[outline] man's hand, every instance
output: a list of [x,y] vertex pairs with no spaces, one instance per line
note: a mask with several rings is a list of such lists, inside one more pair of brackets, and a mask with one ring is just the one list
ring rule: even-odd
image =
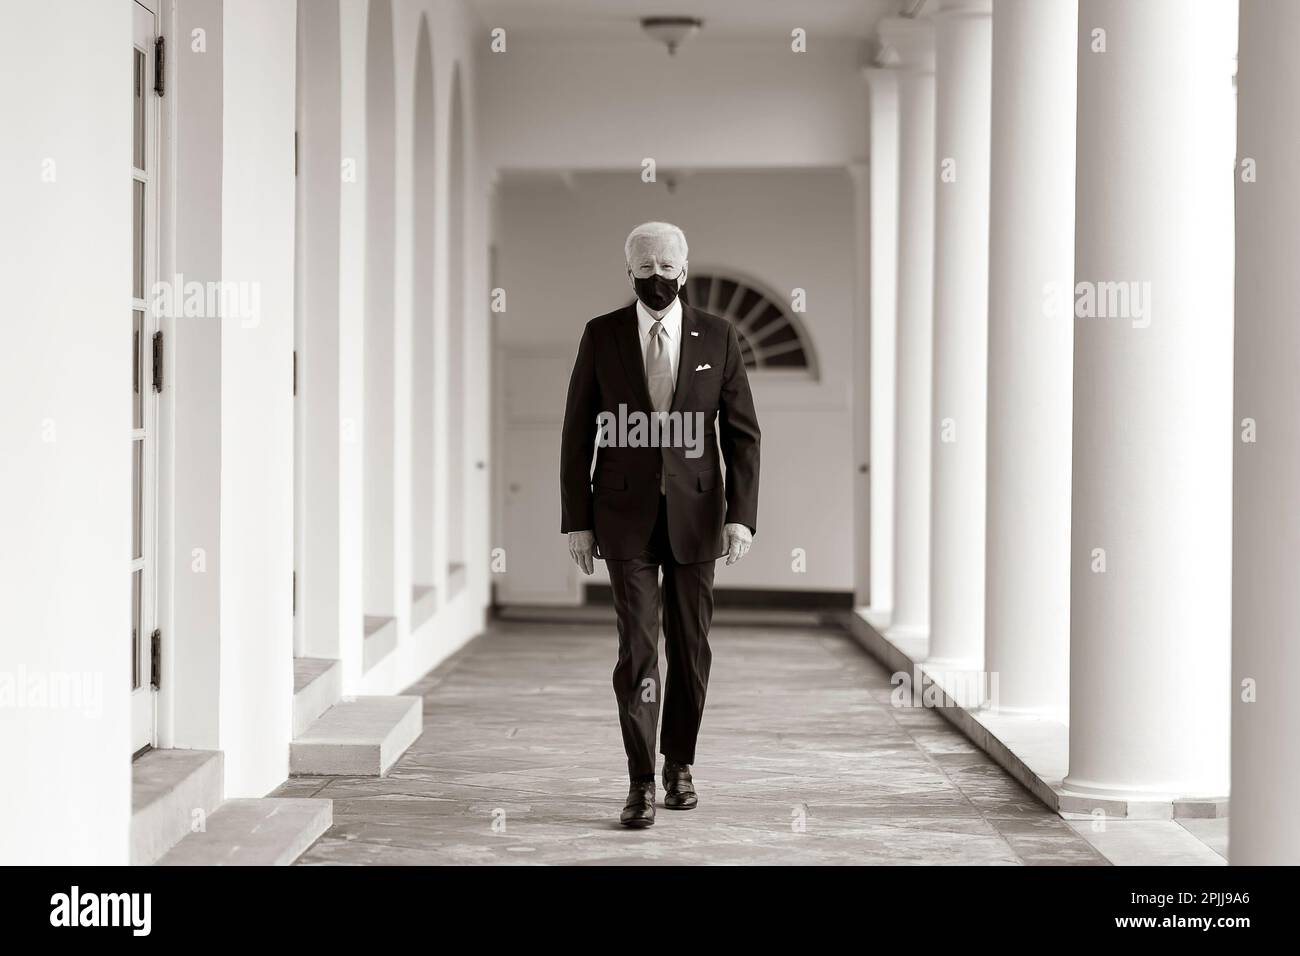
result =
[[734,523],[728,523],[724,527],[727,543],[726,565],[731,565],[740,560],[748,551],[752,544],[752,535],[748,527],[742,524]]
[[593,552],[595,540],[593,531],[568,532],[569,550],[575,563],[585,574],[590,575],[594,573],[594,559]]

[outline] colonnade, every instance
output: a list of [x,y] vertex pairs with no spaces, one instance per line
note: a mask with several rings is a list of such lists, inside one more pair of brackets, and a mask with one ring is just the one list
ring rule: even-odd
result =
[[888,613],[890,638],[928,638],[930,666],[996,673],[999,711],[1063,720],[1070,726],[1068,790],[1122,801],[1224,797],[1231,781],[1231,857],[1234,862],[1300,862],[1300,821],[1286,812],[1300,775],[1291,747],[1300,725],[1285,688],[1300,677],[1300,645],[1291,635],[1300,619],[1300,284],[1300,134],[1285,105],[1300,96],[1300,70],[1287,42],[1300,35],[1300,7],[1275,0],[1241,0],[1239,89],[1236,0],[932,0],[914,17],[883,20],[876,66],[866,72],[873,109],[871,164],[896,191],[896,232],[872,237],[889,245],[887,293],[872,296],[872,342],[893,343],[894,402],[872,401],[873,428],[892,435],[892,522],[873,522],[872,554],[892,554],[890,573],[873,577],[872,609]]

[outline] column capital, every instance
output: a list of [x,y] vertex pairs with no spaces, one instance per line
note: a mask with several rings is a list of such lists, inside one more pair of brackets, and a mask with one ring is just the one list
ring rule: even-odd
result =
[[875,60],[877,67],[891,68],[921,73],[933,73],[935,68],[935,45],[933,24],[927,19],[891,17],[882,20],[877,27],[878,49]]

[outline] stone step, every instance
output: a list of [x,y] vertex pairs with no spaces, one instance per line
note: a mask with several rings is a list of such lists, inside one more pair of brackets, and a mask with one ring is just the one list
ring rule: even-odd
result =
[[257,799],[233,799],[225,802],[207,818],[204,830],[188,834],[163,856],[158,865],[171,866],[283,866],[291,864],[332,825],[332,800],[316,798],[261,798]]
[[219,751],[168,749],[151,750],[132,762],[132,813],[130,859],[132,865],[152,865],[191,831],[194,825],[211,815],[223,801],[223,754]]
[[335,660],[308,658],[294,658],[293,736],[298,737],[331,706],[338,702],[342,695],[342,669],[340,663]]
[[345,699],[330,708],[290,745],[290,775],[312,775],[383,776],[422,732],[422,698],[415,696],[365,696]]

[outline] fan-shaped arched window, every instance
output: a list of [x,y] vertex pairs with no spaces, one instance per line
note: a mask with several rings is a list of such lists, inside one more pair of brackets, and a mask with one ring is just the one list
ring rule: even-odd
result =
[[776,295],[751,278],[727,269],[707,268],[689,272],[682,299],[690,305],[729,320],[735,327],[741,347],[742,359],[747,369],[801,372],[813,378],[817,377],[815,354],[810,340],[801,323]]

